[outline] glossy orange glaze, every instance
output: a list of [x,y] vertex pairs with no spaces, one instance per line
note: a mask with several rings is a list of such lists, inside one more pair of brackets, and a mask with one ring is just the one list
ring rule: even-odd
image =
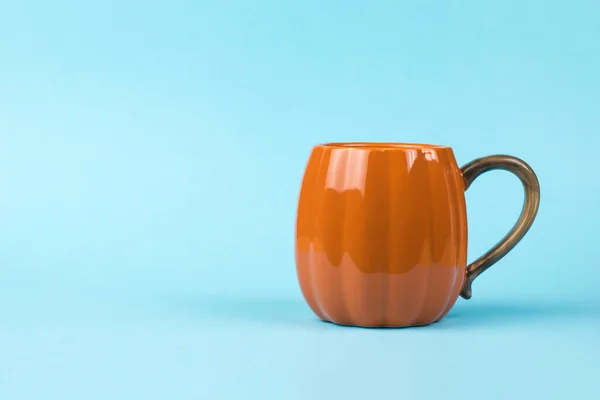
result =
[[305,171],[299,198],[296,229],[296,256],[297,274],[302,292],[311,309],[322,319],[339,324],[365,326],[397,326],[426,325],[441,319],[455,303],[465,277],[467,238],[467,227],[463,180],[451,148],[442,146],[406,145],[391,143],[342,143],[314,146]]

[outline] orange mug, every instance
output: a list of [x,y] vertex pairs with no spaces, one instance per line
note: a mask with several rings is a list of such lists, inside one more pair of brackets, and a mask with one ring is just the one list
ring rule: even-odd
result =
[[[303,296],[314,313],[323,320],[338,324],[368,327],[399,327],[427,325],[440,320],[449,312],[459,295],[466,299],[471,298],[471,284],[475,278],[509,252],[524,236],[532,224],[539,206],[539,183],[533,170],[523,161],[515,157],[499,155],[477,159],[459,169],[451,147],[419,144],[349,142],[318,145],[313,148],[304,174],[297,209],[295,252],[297,276]],[[525,200],[521,215],[509,233],[486,254],[467,266],[467,218],[464,192],[478,175],[494,169],[508,170],[520,178],[525,189]]]

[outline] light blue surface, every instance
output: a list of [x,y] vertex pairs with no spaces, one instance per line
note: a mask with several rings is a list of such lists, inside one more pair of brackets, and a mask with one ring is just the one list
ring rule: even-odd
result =
[[[596,2],[418,2],[280,2],[27,1],[2,3],[0,14],[0,399],[311,399],[364,398],[441,399],[600,398],[600,344],[600,246],[600,183],[597,151],[600,144],[600,5]],[[351,329],[318,322],[304,304],[297,285],[293,261],[293,230],[297,195],[304,166],[312,144],[340,140],[424,142],[451,145],[460,164],[479,156],[502,152],[524,158],[538,172],[543,198],[536,223],[519,247],[475,282],[473,300],[460,302],[443,322],[424,328],[396,330]],[[483,253],[512,226],[520,210],[523,193],[517,178],[496,171],[477,180],[467,195],[470,235],[469,260]]]

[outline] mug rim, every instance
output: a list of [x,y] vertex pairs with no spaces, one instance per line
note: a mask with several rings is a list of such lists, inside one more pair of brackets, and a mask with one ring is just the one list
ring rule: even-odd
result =
[[316,145],[319,147],[338,149],[371,150],[390,151],[422,150],[424,149],[435,150],[451,150],[451,146],[420,143],[394,142],[377,142],[355,141],[350,141],[348,142],[331,142]]

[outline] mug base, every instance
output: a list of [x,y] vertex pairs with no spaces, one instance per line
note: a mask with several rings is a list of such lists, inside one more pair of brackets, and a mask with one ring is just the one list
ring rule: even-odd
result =
[[359,328],[368,329],[396,329],[416,327],[423,327],[438,323],[441,319],[426,323],[404,324],[367,324],[345,323],[337,322],[325,319],[320,319],[321,321],[335,325],[343,327]]

